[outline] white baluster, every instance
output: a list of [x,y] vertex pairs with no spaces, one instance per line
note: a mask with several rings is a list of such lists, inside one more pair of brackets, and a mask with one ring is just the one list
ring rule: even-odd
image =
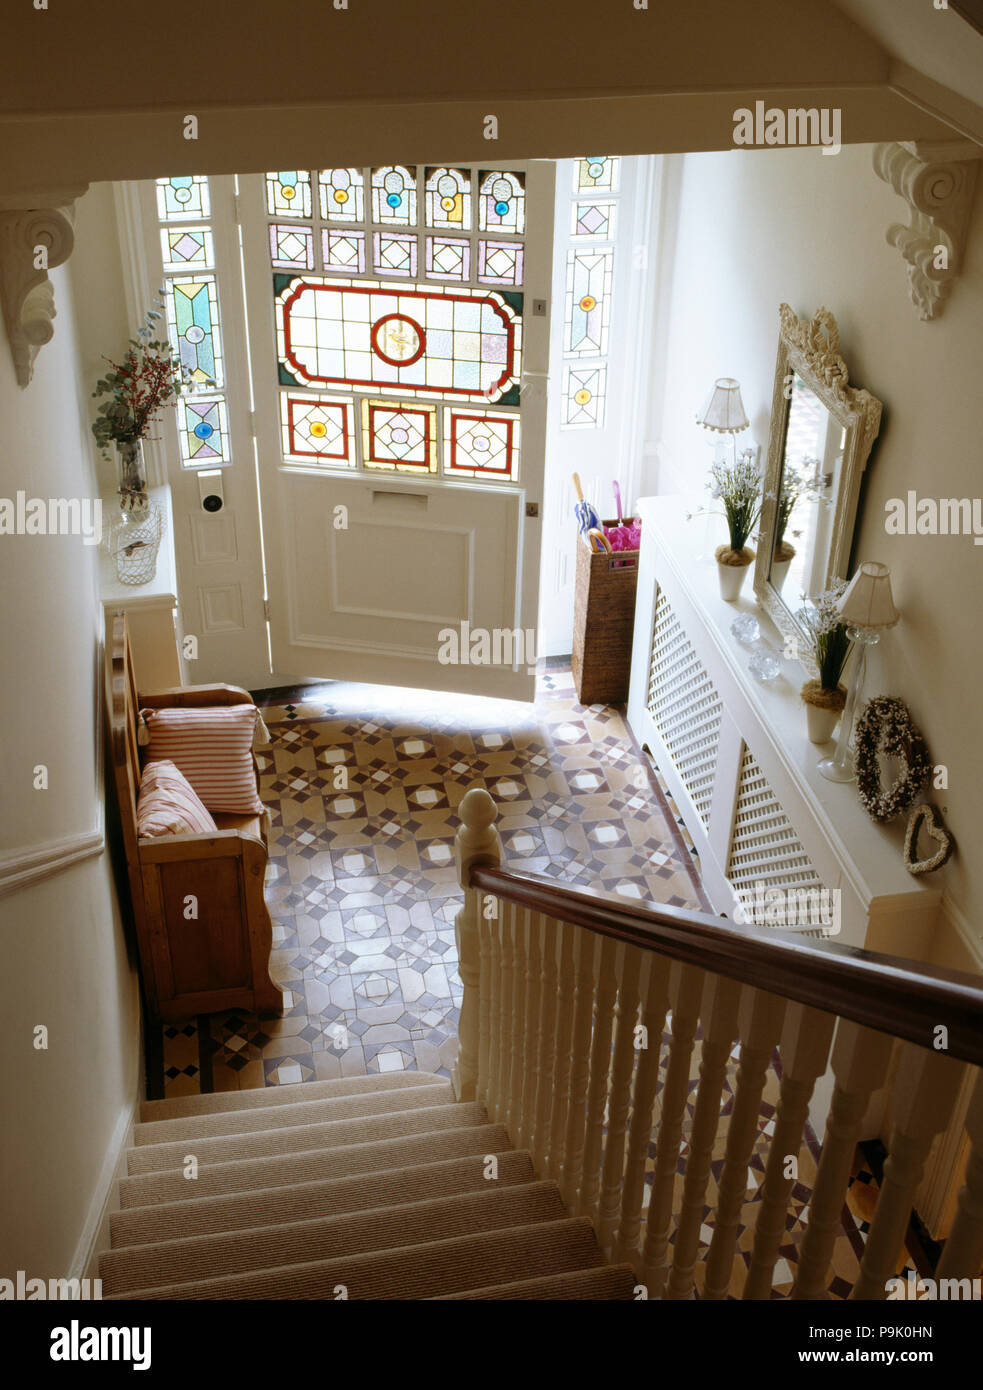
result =
[[836,1082],[810,1205],[808,1224],[799,1250],[793,1299],[825,1299],[827,1295],[828,1270],[835,1240],[842,1232],[842,1211],[863,1119],[872,1094],[884,1083],[894,1041],[891,1037],[840,1019],[831,1061]]
[[611,1247],[619,1213],[625,1157],[625,1139],[635,1056],[634,1042],[639,1002],[639,984],[642,955],[641,948],[625,944],[622,957],[615,1023],[606,1135],[602,1168],[598,1226],[598,1241],[606,1250]]
[[555,1050],[555,1024],[557,1005],[557,972],[558,923],[551,917],[545,917],[543,943],[541,977],[541,1024],[538,1053],[536,1114],[532,1150],[537,1170],[541,1175],[551,1174],[550,1126]]
[[521,1114],[522,1094],[525,1072],[525,1000],[527,985],[527,951],[528,911],[516,905],[512,912],[513,960],[513,995],[510,1025],[510,1082],[506,1101],[505,1124],[515,1143]]
[[512,1018],[514,990],[514,929],[515,907],[509,900],[501,904],[500,932],[501,936],[501,988],[499,1004],[499,1063],[493,1118],[506,1125],[511,1082],[511,1060]]
[[481,894],[479,898],[479,1026],[478,1071],[476,1094],[477,1099],[487,1106],[489,1097],[492,1001],[495,996],[497,980],[497,956],[494,951],[494,919],[488,913],[498,914],[499,902],[490,895]]
[[691,1297],[713,1146],[719,1124],[721,1095],[728,1060],[738,1029],[738,1009],[741,989],[737,982],[717,975],[708,975],[701,1010],[703,1033],[698,1087],[685,1176],[681,1209],[674,1242],[673,1259],[664,1297],[675,1300]]
[[703,1299],[724,1299],[729,1289],[742,1208],[747,1195],[749,1163],[757,1136],[762,1094],[769,1065],[781,1032],[785,1006],[784,999],[764,991],[746,987],[742,992],[739,1014],[739,1034],[742,1039],[733,1108],[728,1123],[724,1165],[719,1182],[713,1234],[708,1254],[702,1295]]
[[786,1176],[787,1160],[794,1157],[796,1173],[809,1104],[816,1080],[825,1070],[836,1020],[835,1015],[797,1004],[789,1004],[780,1047],[782,1078],[774,1128],[755,1225],[753,1250],[742,1299],[770,1299],[774,1268],[785,1232],[789,1198],[797,1176]]
[[559,928],[560,936],[557,987],[556,1044],[553,1092],[551,1100],[550,1121],[550,1173],[559,1183],[562,1179],[563,1145],[566,1133],[570,1099],[571,1045],[575,987],[574,952],[575,941],[580,929],[569,923],[560,923]]
[[594,1002],[583,1164],[576,1210],[581,1215],[590,1215],[596,1225],[603,1143],[603,1129],[611,1061],[611,1049],[617,989],[617,973],[618,943],[610,938],[601,937],[597,962],[597,987]]
[[978,1073],[966,1118],[966,1128],[970,1142],[965,1184],[959,1192],[956,1213],[948,1236],[945,1241],[937,1269],[937,1278],[979,1278],[983,1265],[983,1071]]
[[520,1115],[516,1131],[516,1147],[531,1148],[536,1105],[538,1080],[539,1037],[541,1025],[542,955],[543,920],[540,914],[527,913],[526,985],[525,994],[525,1030],[526,1043],[523,1068],[524,1074]]
[[644,1282],[650,1300],[661,1299],[666,1275],[666,1261],[683,1121],[690,1084],[691,1060],[701,1001],[706,977],[702,970],[694,966],[674,964],[670,973],[671,1030],[667,1071],[661,1096],[652,1191],[650,1199],[642,1261]]
[[594,962],[599,939],[593,933],[579,927],[576,931],[574,947],[574,998],[566,1124],[562,1154],[560,1184],[564,1200],[571,1210],[575,1209],[583,1165],[593,1005]]
[[476,1093],[478,1062],[480,950],[479,935],[480,893],[468,887],[469,871],[474,863],[497,864],[501,862],[501,843],[494,822],[497,813],[494,800],[485,789],[474,788],[463,796],[459,809],[461,823],[455,835],[455,854],[459,884],[465,889],[465,902],[454,920],[460,975],[463,987],[459,1026],[459,1049],[452,1076],[455,1093],[459,1100],[474,1100]]
[[653,1128],[653,1111],[668,1003],[669,978],[672,964],[669,958],[648,951],[643,976],[640,1024],[644,1032],[638,1052],[627,1149],[619,1227],[614,1242],[614,1258],[620,1262],[630,1262],[641,1271],[641,1253],[639,1249],[645,1170]]
[[964,1064],[942,1053],[907,1043],[903,1048],[892,1095],[893,1124],[883,1177],[857,1280],[849,1297],[854,1300],[884,1300],[887,1296],[887,1281],[896,1275],[898,1259],[910,1219],[915,1193],[923,1175],[925,1160],[935,1135],[946,1128],[965,1070]]

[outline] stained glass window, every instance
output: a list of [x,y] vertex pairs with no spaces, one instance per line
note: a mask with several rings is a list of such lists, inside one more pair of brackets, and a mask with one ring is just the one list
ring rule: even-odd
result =
[[210,202],[207,176],[176,176],[171,179],[157,179],[157,193],[158,213],[161,221],[169,221],[194,218],[205,219],[210,216]]
[[478,280],[491,284],[522,285],[524,248],[519,242],[500,242],[482,239],[479,243],[478,270]]
[[583,202],[578,200],[573,203],[571,236],[577,238],[594,238],[611,239],[615,238],[616,211],[617,203],[613,200],[598,200]]
[[312,207],[311,180],[309,171],[276,171],[267,175],[267,204],[269,213],[276,216],[292,216],[306,218],[311,217]]
[[514,481],[518,475],[519,439],[520,424],[518,415],[494,415],[489,413],[460,411],[452,407],[444,408],[445,470],[458,476],[507,478]]
[[353,168],[337,168],[319,171],[319,191],[321,218],[331,221],[360,222],[364,219],[364,179],[360,170]]
[[168,281],[166,301],[170,334],[182,361],[191,370],[196,385],[223,385],[223,370],[218,328],[217,293],[214,275],[193,278],[173,278]]
[[163,269],[169,272],[211,267],[214,263],[212,232],[206,227],[162,227],[160,232]]
[[272,265],[278,268],[314,269],[313,231],[311,227],[287,224],[271,224],[269,230]]
[[481,171],[479,175],[479,230],[521,233],[525,230],[525,203],[524,182],[521,174],[497,171]]
[[416,168],[396,165],[372,169],[372,212],[373,220],[380,223],[407,226],[415,224],[417,219]]
[[375,271],[380,274],[411,278],[416,276],[417,268],[417,239],[415,234],[403,234],[376,231],[373,235],[373,255]]
[[324,268],[334,273],[355,274],[365,273],[366,268],[365,233],[361,231],[333,229],[323,229],[322,234]]
[[354,467],[351,409],[353,402],[328,397],[298,396],[283,392],[281,396],[281,419],[284,455],[304,460],[315,459],[336,464],[343,463]]
[[416,402],[412,403],[362,399],[363,459],[366,467],[428,473],[436,472],[436,407]]
[[179,433],[182,458],[187,463],[197,465],[229,460],[228,443],[228,430],[224,401],[220,399],[207,399],[183,396],[179,403]]
[[455,238],[426,236],[426,273],[429,278],[440,278],[466,282],[470,277],[471,249],[469,240],[465,238]]
[[436,393],[517,405],[521,355],[521,295],[459,287],[444,290],[416,285],[397,287],[371,281],[339,283],[317,277],[294,277],[276,276],[278,346],[283,384],[343,384],[362,386],[390,385],[412,393]]
[[565,368],[562,398],[562,422],[565,427],[576,428],[597,428],[603,425],[607,366],[599,365],[585,368]]
[[426,221],[428,226],[440,229],[463,231],[471,228],[471,177],[467,170],[452,168],[427,168],[425,187]]
[[577,249],[570,252],[568,258],[567,302],[564,351],[567,356],[603,356],[606,351],[613,249],[600,248],[596,250]]
[[594,191],[615,192],[618,186],[619,168],[619,158],[612,156],[589,156],[576,160],[574,167],[574,192],[580,194]]

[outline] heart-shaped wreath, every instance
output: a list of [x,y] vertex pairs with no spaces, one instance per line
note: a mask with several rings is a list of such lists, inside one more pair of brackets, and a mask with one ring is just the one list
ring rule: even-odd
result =
[[[952,836],[940,821],[935,806],[926,802],[914,807],[910,814],[906,831],[904,850],[904,862],[910,873],[918,875],[930,872],[943,866],[951,856],[954,846]],[[923,825],[928,835],[939,847],[934,855],[921,859],[917,858],[919,833]]]
[[[855,740],[855,763],[859,799],[871,818],[880,823],[890,821],[909,807],[930,774],[931,765],[925,740],[913,722],[903,701],[896,697],[880,696],[869,700],[858,719]],[[900,766],[898,778],[886,791],[882,790],[879,758],[881,754],[898,759]]]

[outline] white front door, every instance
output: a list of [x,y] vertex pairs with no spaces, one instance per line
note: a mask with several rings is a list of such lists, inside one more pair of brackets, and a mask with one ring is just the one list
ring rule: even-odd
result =
[[549,161],[524,165],[462,167],[406,166],[278,172],[239,179],[239,193],[274,674],[276,679],[334,678],[531,699],[534,692],[552,257],[553,167]]

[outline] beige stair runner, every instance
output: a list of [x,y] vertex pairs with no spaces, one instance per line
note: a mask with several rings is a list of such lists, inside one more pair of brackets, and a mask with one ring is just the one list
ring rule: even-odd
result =
[[[449,1082],[415,1071],[143,1103],[120,1188],[120,1210],[111,1217],[112,1249],[101,1258],[100,1274],[106,1299],[333,1299],[632,1300],[636,1279],[630,1265],[607,1266],[588,1218],[570,1218],[555,1182],[537,1180],[529,1153],[513,1151],[505,1127],[490,1123],[481,1104],[455,1102]],[[498,1178],[486,1178],[488,1155],[497,1157]],[[186,1177],[189,1156],[197,1162],[197,1177]]]

